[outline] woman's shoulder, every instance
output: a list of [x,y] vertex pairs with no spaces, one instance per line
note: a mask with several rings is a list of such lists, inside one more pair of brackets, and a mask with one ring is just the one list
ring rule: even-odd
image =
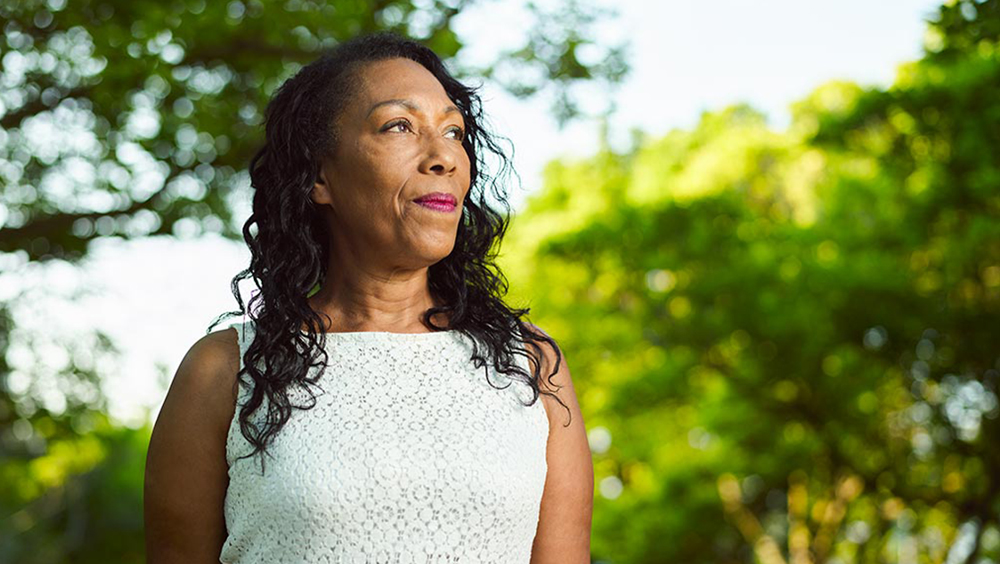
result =
[[[153,427],[147,452],[144,485],[144,512],[148,550],[156,551],[184,547],[185,556],[219,554],[218,538],[224,538],[223,509],[228,477],[226,441],[230,419],[235,411],[235,398],[232,391],[239,363],[235,330],[228,328],[204,335],[191,345],[178,367]],[[178,527],[176,523],[187,523],[185,528]]]
[[[579,410],[576,393],[565,355],[555,338],[539,327],[528,322],[524,322],[525,327],[538,340],[534,343],[539,348],[537,352],[533,346],[526,346],[525,351],[534,358],[540,367],[539,387],[555,394],[566,403],[571,412]],[[556,425],[556,412],[561,409],[564,416],[567,409],[551,396],[543,394],[541,397],[551,424]],[[551,339],[551,344],[543,338]]]
[[186,397],[197,396],[207,403],[202,406],[211,417],[216,428],[224,433],[228,431],[229,422],[234,413],[237,396],[237,375],[240,365],[239,331],[231,326],[226,328],[210,332],[197,339],[189,348],[178,368],[170,388],[177,388],[177,393]]
[[[530,354],[537,360],[541,360],[542,369],[547,369],[547,373],[551,373],[553,368],[558,360],[560,364],[564,364],[565,362],[561,349],[555,339],[539,327],[529,322],[524,321],[523,324],[528,331],[534,338],[532,339],[540,350],[541,358],[539,359],[537,351],[532,347],[526,347],[526,351]],[[524,332],[521,332],[522,341],[528,342],[524,336]],[[551,339],[553,345],[543,339],[544,338]]]

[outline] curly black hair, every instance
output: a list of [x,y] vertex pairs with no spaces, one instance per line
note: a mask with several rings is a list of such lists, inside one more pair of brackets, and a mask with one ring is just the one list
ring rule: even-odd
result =
[[[255,449],[247,457],[263,451],[291,416],[291,409],[311,409],[315,404],[315,394],[309,406],[290,405],[286,387],[315,385],[323,370],[308,378],[309,368],[326,365],[325,333],[319,315],[307,301],[323,284],[330,250],[327,227],[310,198],[323,158],[340,142],[335,124],[346,103],[358,90],[365,64],[398,57],[410,59],[429,69],[461,112],[467,129],[462,144],[470,159],[470,184],[452,253],[428,268],[429,290],[441,305],[424,311],[423,322],[435,331],[451,329],[473,338],[473,365],[488,371],[479,346],[486,346],[495,371],[513,376],[532,387],[532,406],[542,392],[553,396],[569,412],[562,400],[551,391],[540,389],[540,342],[547,342],[556,352],[556,364],[547,381],[556,374],[562,355],[554,340],[523,319],[531,309],[511,309],[503,302],[509,283],[494,261],[509,223],[509,206],[502,180],[511,164],[496,142],[495,135],[486,130],[477,87],[468,87],[452,77],[441,60],[430,48],[393,32],[383,31],[354,37],[328,50],[281,85],[266,106],[265,143],[249,163],[253,191],[252,213],[241,230],[251,253],[250,265],[233,278],[231,288],[240,309],[221,314],[209,327],[209,331],[227,317],[250,315],[255,336],[243,357],[237,380],[252,379],[252,395],[239,411],[240,430]],[[499,156],[502,167],[497,177],[486,175],[481,146]],[[244,307],[238,282],[251,276],[259,289]],[[265,394],[268,399],[266,419],[262,428],[248,419],[262,405]],[[505,207],[503,216],[486,203],[485,181],[490,181],[494,199]],[[431,317],[447,312],[450,328],[434,326]],[[528,356],[531,375],[515,364],[514,355]],[[536,354],[526,354],[529,343]]]

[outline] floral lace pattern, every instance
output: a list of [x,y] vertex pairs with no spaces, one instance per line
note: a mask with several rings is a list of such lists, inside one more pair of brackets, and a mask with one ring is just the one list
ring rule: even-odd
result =
[[[276,435],[262,474],[258,456],[235,460],[253,449],[240,431],[238,413],[251,392],[243,383],[227,439],[229,483],[224,503],[228,535],[219,558],[223,564],[292,563],[348,564],[529,563],[547,467],[545,457],[549,422],[541,399],[526,407],[532,391],[521,381],[494,371],[490,363],[479,369],[471,362],[472,340],[456,331],[413,334],[381,332],[327,333],[328,365],[318,383],[314,408],[292,411],[290,420]],[[232,324],[239,336],[241,360],[254,334],[249,322]],[[308,392],[289,389],[291,403],[309,406]],[[251,417],[264,417],[267,399]],[[526,358],[517,356],[518,365],[529,371]]]

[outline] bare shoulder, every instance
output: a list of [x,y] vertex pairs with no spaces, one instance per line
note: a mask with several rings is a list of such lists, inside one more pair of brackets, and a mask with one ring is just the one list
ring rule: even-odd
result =
[[535,342],[541,350],[541,359],[532,346],[526,349],[540,365],[541,369],[539,387],[544,390],[556,394],[566,406],[560,405],[558,401],[550,395],[544,394],[540,396],[546,408],[549,420],[551,425],[566,425],[569,418],[576,419],[579,408],[578,402],[571,375],[565,355],[554,338],[536,325],[525,322],[529,330],[543,336],[548,337],[555,343],[555,347],[545,341]]
[[204,335],[191,346],[179,364],[153,428],[147,453],[144,486],[144,513],[147,560],[150,564],[181,562],[216,562],[226,537],[223,508],[228,482],[228,467],[226,459],[226,439],[230,422],[235,412],[239,350],[235,329],[228,328]]
[[236,329],[228,328],[211,332],[199,338],[189,349],[181,361],[168,391],[164,406],[173,396],[184,397],[195,402],[204,402],[201,408],[209,408],[210,416],[215,419],[215,424],[227,427],[234,412],[237,395],[236,375],[239,369],[240,353]]
[[[218,380],[214,384],[230,392],[229,402],[223,402],[230,407],[234,407],[237,398],[236,377],[240,364],[240,349],[237,330],[231,327],[208,333],[195,342],[188,353],[196,367],[200,366],[206,374],[213,374]],[[188,360],[186,356],[183,362]]]
[[[590,562],[590,538],[593,508],[594,472],[585,423],[567,361],[557,343],[555,347],[542,342],[541,377],[546,388],[555,393],[563,404],[546,394],[540,396],[546,407],[550,424],[546,450],[547,471],[539,512],[539,520],[532,549],[531,564],[577,563],[582,564]],[[529,330],[553,338],[537,326],[527,324]]]

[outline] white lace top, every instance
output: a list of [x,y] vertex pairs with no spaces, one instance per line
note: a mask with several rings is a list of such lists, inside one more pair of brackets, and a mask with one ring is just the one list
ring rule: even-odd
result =
[[[274,437],[262,476],[259,456],[235,460],[253,449],[239,430],[239,410],[251,393],[243,383],[227,440],[229,481],[224,510],[228,535],[220,555],[220,563],[400,564],[405,563],[529,563],[546,473],[548,421],[541,397],[530,407],[531,389],[518,379],[495,372],[490,361],[481,369],[471,363],[472,340],[456,331],[414,334],[382,332],[328,333],[326,337],[329,364],[318,383],[314,408],[292,411],[288,422]],[[232,325],[238,331],[242,360],[253,334],[251,321]],[[310,405],[308,393],[303,390],[288,390],[293,405]],[[252,418],[264,417],[267,397]],[[527,359],[517,356],[518,365],[529,371]]]

